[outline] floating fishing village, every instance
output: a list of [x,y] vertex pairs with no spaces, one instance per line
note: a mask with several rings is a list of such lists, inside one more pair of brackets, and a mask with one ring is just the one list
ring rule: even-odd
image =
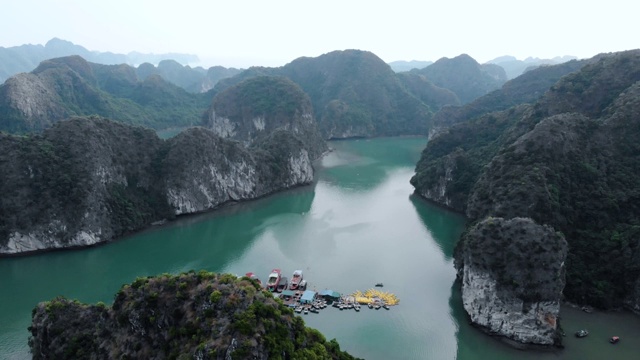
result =
[[[281,270],[276,268],[271,271],[266,284],[262,284],[256,275],[250,272],[245,275],[247,277],[257,281],[257,282],[276,297],[281,299],[286,306],[293,308],[296,313],[308,314],[309,312],[316,313],[325,308],[331,306],[341,310],[354,310],[358,312],[364,307],[377,310],[382,308],[388,310],[392,306],[399,305],[399,300],[394,294],[373,288],[369,289],[364,292],[358,290],[348,295],[343,295],[335,291],[327,289],[317,292],[318,291],[307,290],[307,282],[304,278],[302,270],[295,270],[290,280],[281,274]],[[377,283],[374,287],[383,287],[383,283]]]

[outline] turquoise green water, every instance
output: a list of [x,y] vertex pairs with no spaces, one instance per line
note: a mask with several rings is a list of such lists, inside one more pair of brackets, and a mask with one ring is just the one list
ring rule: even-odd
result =
[[[568,308],[562,309],[563,325],[568,334],[585,327],[592,333],[585,339],[566,337],[567,349],[552,353],[524,352],[512,349],[468,325],[454,281],[452,255],[455,242],[464,226],[464,218],[411,196],[412,188],[408,182],[426,140],[422,138],[379,139],[331,142],[335,151],[325,156],[317,167],[317,183],[254,201],[230,206],[212,213],[189,217],[103,246],[76,251],[56,252],[21,258],[0,259],[0,360],[29,358],[27,342],[31,310],[37,302],[62,295],[85,302],[110,301],[122,284],[131,282],[138,276],[203,269],[240,274],[253,271],[264,280],[272,268],[279,266],[288,277],[296,269],[303,269],[312,289],[322,290],[328,288],[341,292],[364,291],[380,281],[401,299],[400,305],[388,310],[341,311],[331,308],[317,314],[303,315],[308,325],[320,329],[329,339],[336,338],[344,349],[359,357],[371,359],[636,359],[640,353],[640,319],[626,313],[588,314]],[[611,335],[621,336],[622,341],[614,347],[606,342]]]

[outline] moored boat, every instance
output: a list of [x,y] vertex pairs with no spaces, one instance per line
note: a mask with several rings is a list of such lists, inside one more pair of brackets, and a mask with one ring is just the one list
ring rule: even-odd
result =
[[578,331],[575,334],[576,337],[581,338],[585,337],[589,334],[587,330],[586,329],[582,329]]
[[276,289],[276,292],[281,292],[287,289],[288,285],[288,278],[283,276],[280,281]]
[[272,292],[276,291],[279,284],[281,280],[281,273],[280,269],[275,268],[277,269],[273,269],[267,280],[267,290]]
[[300,284],[303,280],[303,274],[302,270],[295,270],[293,273],[289,286],[290,290],[296,290],[299,288]]

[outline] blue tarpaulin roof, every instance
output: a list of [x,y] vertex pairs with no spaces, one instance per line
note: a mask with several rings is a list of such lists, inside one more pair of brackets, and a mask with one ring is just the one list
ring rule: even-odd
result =
[[305,290],[300,300],[301,303],[307,303],[312,302],[315,297],[316,293],[315,291],[307,290],[306,292]]
[[324,291],[320,292],[320,296],[328,296],[334,298],[339,298],[340,296],[340,294],[339,293],[332,290],[322,290]]

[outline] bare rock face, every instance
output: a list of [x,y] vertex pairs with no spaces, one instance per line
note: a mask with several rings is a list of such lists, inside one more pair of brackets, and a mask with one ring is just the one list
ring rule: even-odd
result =
[[313,116],[313,109],[309,98],[297,84],[283,77],[267,76],[260,76],[248,79],[217,94],[205,116],[211,131],[222,137],[237,140],[248,146],[263,140],[276,130],[287,130],[304,142],[312,159],[316,158],[327,150],[327,146],[319,131]]
[[564,262],[567,254],[567,244],[563,236],[547,226],[538,225],[529,218],[517,218],[506,220],[499,218],[488,218],[473,226],[464,237],[456,254],[456,267],[462,283],[462,292],[463,304],[472,322],[491,334],[504,337],[522,344],[549,345],[559,344],[561,340],[558,330],[558,322],[561,294],[565,284]]
[[209,131],[202,129],[190,129],[169,140],[170,148],[165,159],[167,195],[167,200],[175,210],[176,215],[205,211],[228,201],[239,201],[259,197],[289,187],[310,183],[313,179],[313,171],[312,162],[302,142],[286,131],[278,132],[266,138],[255,147],[248,149],[236,142],[223,139]]

